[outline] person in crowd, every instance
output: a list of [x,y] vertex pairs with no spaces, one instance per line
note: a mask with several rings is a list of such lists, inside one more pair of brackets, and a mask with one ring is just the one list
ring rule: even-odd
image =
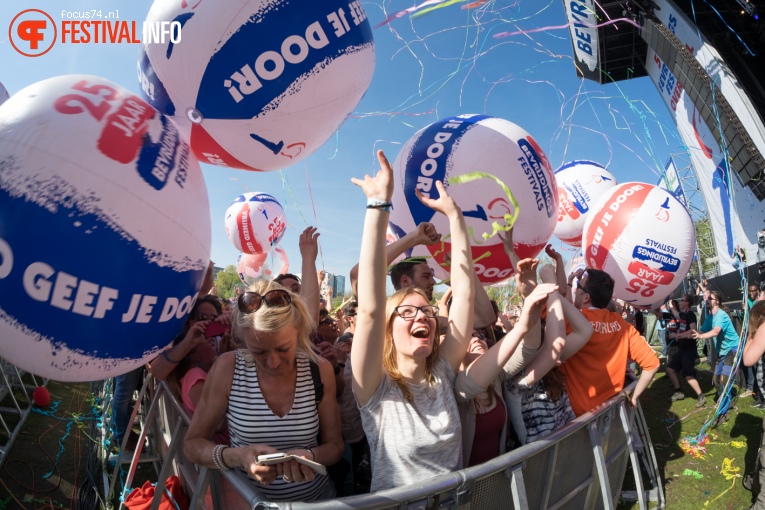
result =
[[525,335],[530,334],[540,319],[542,305],[550,294],[557,293],[557,287],[553,284],[544,284],[537,287],[525,301],[521,317],[515,327],[489,349],[482,334],[474,330],[468,349],[456,379],[455,386],[462,427],[462,437],[463,459],[466,466],[478,465],[498,456],[506,451],[508,418],[503,391],[503,383],[506,377],[507,363]]
[[[436,283],[432,269],[424,257],[411,257],[392,265],[389,270],[392,285],[396,291],[409,287],[422,288],[432,303],[433,297],[433,288]],[[385,247],[386,262],[393,260],[403,254],[410,253],[412,248],[419,245],[427,246],[437,243],[441,240],[441,235],[431,223],[423,222],[418,225],[416,229],[394,242]],[[488,296],[479,281],[478,276],[474,274],[476,293],[474,315],[474,326],[479,329],[488,326],[494,323],[496,319]],[[351,270],[350,275],[352,288],[356,290],[359,264]],[[450,264],[449,255],[446,254],[443,264]],[[445,327],[442,323],[440,327]]]
[[283,273],[274,278],[275,282],[280,284],[284,287],[288,289],[292,292],[297,295],[301,295],[301,281],[299,277],[293,274],[289,273]]
[[[723,308],[723,295],[717,291],[711,291],[707,304],[708,314],[700,330],[692,333],[694,339],[714,339],[714,350],[717,356],[717,361],[713,373],[713,380],[716,391],[715,403],[719,399],[732,371],[739,339],[728,313]],[[721,421],[725,420],[727,415],[721,415]]]
[[661,346],[661,350],[659,356],[660,359],[666,359],[668,350],[667,352],[666,328],[666,324],[663,316],[663,312],[661,308],[657,308],[652,311],[652,313],[655,319],[656,328],[656,332]]
[[628,360],[636,361],[642,370],[632,394],[626,396],[630,405],[637,406],[638,399],[658,371],[660,363],[654,351],[632,326],[626,323],[620,314],[606,309],[612,298],[614,285],[614,279],[606,272],[589,268],[578,278],[573,304],[592,325],[593,333],[589,339],[581,337],[567,338],[562,345],[545,346],[528,367],[525,376],[517,383],[522,387],[527,387],[536,382],[562,360],[561,368],[566,378],[566,386],[572,409],[576,415],[580,416],[606,401],[623,390],[625,383],[625,370]]
[[[752,366],[765,356],[765,315],[765,301],[756,301],[750,311],[748,325],[748,338],[743,354],[743,363],[747,366]],[[750,510],[765,510],[765,416],[762,425],[762,431],[754,477],[748,475],[744,481],[746,487],[756,495],[756,499]]]
[[691,308],[693,296],[686,294],[679,301],[679,309],[672,305],[671,312],[680,325],[671,337],[676,340],[678,348],[673,357],[668,361],[666,371],[675,391],[671,397],[672,402],[684,399],[686,395],[682,392],[678,373],[682,373],[687,383],[695,393],[697,401],[696,407],[703,407],[706,403],[706,398],[701,389],[696,376],[695,366],[697,354],[696,341],[693,337],[693,332],[697,330],[696,317]]
[[346,322],[347,326],[343,334],[339,339],[338,342],[345,343],[351,343],[355,333],[356,321],[356,312],[358,305],[356,301],[352,301],[347,304],[343,315]]
[[758,299],[759,293],[759,285],[756,283],[751,283],[748,285],[747,300],[747,309],[751,311],[751,309]]
[[404,287],[386,300],[385,289],[386,263],[385,237],[393,186],[393,171],[383,153],[378,151],[381,170],[374,176],[351,180],[362,188],[368,199],[358,269],[358,300],[356,332],[351,353],[353,369],[353,391],[361,412],[362,421],[372,456],[372,491],[410,484],[425,478],[458,470],[463,467],[460,420],[454,393],[454,379],[467,349],[473,327],[474,287],[473,266],[466,224],[461,211],[439,180],[436,184],[439,199],[427,198],[418,192],[418,197],[425,205],[448,217],[451,236],[451,281],[453,300],[445,337],[440,343],[437,339],[437,307],[430,304],[430,296],[422,289],[412,286]]
[[[263,465],[258,462],[258,456],[283,452],[330,466],[339,461],[344,448],[335,391],[335,379],[331,364],[315,353],[310,338],[314,323],[308,308],[301,298],[274,282],[260,281],[251,286],[239,298],[233,317],[233,336],[246,348],[221,355],[211,369],[198,406],[188,430],[184,446],[185,455],[193,462],[212,468],[224,469],[239,468],[252,478],[257,488],[270,501],[304,501],[332,498],[336,490],[327,477],[316,473],[309,467],[294,460],[274,465]],[[224,416],[228,421],[231,447],[214,444],[209,438]]]
[[[199,346],[210,342],[204,333],[207,326],[213,322],[227,323],[229,319],[222,315],[222,308],[220,300],[214,296],[207,295],[198,298],[192,308],[183,329],[174,340],[171,348],[167,350],[148,364],[148,370],[156,379],[164,381],[189,354]],[[221,342],[224,347],[229,344],[230,334]]]
[[735,269],[739,269],[741,266],[745,267],[747,259],[746,256],[746,251],[738,245],[735,245],[734,251],[731,255],[732,261],[732,265]]

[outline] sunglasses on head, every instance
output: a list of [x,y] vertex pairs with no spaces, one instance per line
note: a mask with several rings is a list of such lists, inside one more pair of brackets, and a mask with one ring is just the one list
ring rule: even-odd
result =
[[284,307],[291,305],[292,301],[289,291],[279,289],[274,289],[262,295],[256,292],[248,291],[240,295],[237,302],[239,311],[243,313],[252,313],[258,310],[264,302],[267,307],[275,308]]

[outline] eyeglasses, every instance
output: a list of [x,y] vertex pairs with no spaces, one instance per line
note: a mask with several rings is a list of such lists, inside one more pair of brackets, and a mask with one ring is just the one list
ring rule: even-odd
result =
[[483,332],[478,330],[474,330],[472,334],[472,336],[477,338],[481,340],[485,340],[486,338],[486,334]]
[[248,291],[239,296],[237,304],[240,312],[245,313],[252,313],[258,310],[264,302],[267,307],[275,308],[284,307],[291,305],[292,301],[289,291],[279,289],[274,289],[262,295],[255,292]]
[[418,310],[422,312],[427,318],[436,318],[438,314],[439,309],[437,306],[429,305],[420,306],[408,305],[401,305],[395,308],[396,313],[403,319],[415,319]]
[[590,294],[583,282],[584,275],[582,278],[578,278],[576,281],[577,287],[578,290],[582,290],[585,294]]
[[204,313],[197,313],[194,317],[196,321],[214,320],[218,318],[219,316],[220,315],[214,314],[213,314],[209,316]]

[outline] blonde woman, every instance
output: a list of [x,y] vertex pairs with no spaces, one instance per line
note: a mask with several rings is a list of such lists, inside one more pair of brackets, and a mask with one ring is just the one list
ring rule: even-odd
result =
[[[266,499],[274,501],[304,501],[330,498],[335,495],[334,487],[328,478],[317,474],[308,467],[294,460],[270,466],[258,464],[257,456],[281,452],[305,458],[326,465],[335,464],[341,458],[344,447],[335,392],[335,378],[331,364],[314,353],[309,337],[313,325],[308,309],[302,299],[277,283],[261,281],[255,284],[239,296],[232,320],[234,339],[247,348],[222,354],[213,366],[208,376],[202,396],[185,438],[184,452],[190,460],[208,467],[221,469],[238,468],[250,476]],[[214,444],[209,438],[224,417],[228,422],[232,447]],[[320,375],[320,384],[315,376],[316,366]]]

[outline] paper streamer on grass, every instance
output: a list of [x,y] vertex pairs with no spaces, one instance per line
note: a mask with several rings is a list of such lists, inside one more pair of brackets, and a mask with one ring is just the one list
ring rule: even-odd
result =
[[506,226],[500,225],[497,221],[492,222],[492,234],[484,233],[482,235],[484,240],[488,240],[500,232],[507,232],[512,228],[518,216],[520,208],[518,203],[511,190],[505,184],[505,183],[495,176],[484,172],[473,172],[449,178],[448,181],[450,185],[455,184],[461,184],[471,182],[480,179],[489,179],[494,181],[502,188],[513,207],[513,214],[505,214],[503,218],[507,224]]
[[711,504],[718,500],[724,495],[735,487],[736,482],[736,478],[741,477],[739,473],[740,468],[736,467],[734,468],[732,464],[733,459],[725,457],[723,461],[722,467],[720,472],[726,479],[731,481],[731,486],[716,497],[712,501],[705,501],[704,508],[709,508]]

